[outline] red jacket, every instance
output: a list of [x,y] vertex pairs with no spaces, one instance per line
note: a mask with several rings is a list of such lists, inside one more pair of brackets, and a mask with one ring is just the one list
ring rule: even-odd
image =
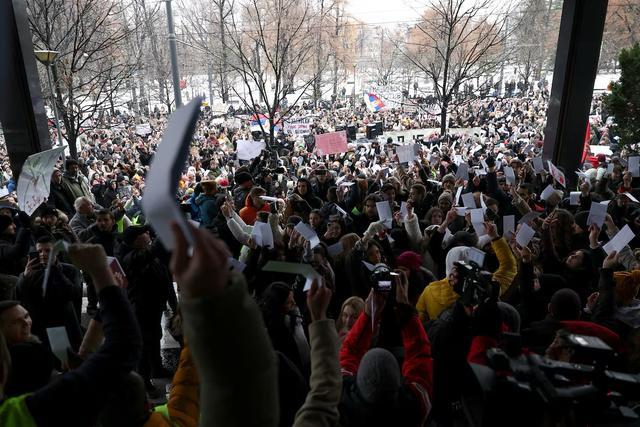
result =
[[265,212],[270,212],[271,209],[269,204],[265,203],[260,209],[256,208],[253,204],[250,196],[247,196],[245,200],[245,206],[239,211],[239,215],[242,219],[247,225],[254,225],[255,221],[256,221],[258,212],[264,211]]
[[[405,381],[420,402],[421,410],[425,421],[431,408],[429,396],[433,390],[433,364],[430,343],[425,331],[416,314],[402,327],[403,346],[405,351],[404,362],[402,368],[402,375]],[[343,342],[339,352],[341,369],[343,376],[356,376],[361,359],[370,348],[372,335],[372,326],[370,317],[364,311],[358,319]]]
[[[592,336],[598,337],[617,352],[621,352],[623,349],[618,334],[603,326],[593,322],[585,321],[574,320],[570,321],[563,321],[559,322],[560,326],[574,334]],[[467,356],[467,362],[486,365],[488,361],[486,355],[487,349],[498,347],[498,339],[487,336],[475,336],[473,338],[469,352]]]

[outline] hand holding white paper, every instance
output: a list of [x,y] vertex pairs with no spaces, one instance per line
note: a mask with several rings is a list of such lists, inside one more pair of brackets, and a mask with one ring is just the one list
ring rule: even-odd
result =
[[148,176],[146,188],[142,201],[143,210],[147,219],[166,248],[172,250],[175,244],[171,227],[171,223],[176,221],[184,234],[190,246],[193,246],[194,240],[186,220],[178,206],[174,195],[183,168],[188,156],[191,139],[199,116],[202,99],[197,96],[188,104],[178,109],[171,115],[168,126],[154,156]]
[[535,230],[534,230],[527,224],[521,224],[520,228],[516,236],[516,242],[522,247],[526,247],[532,239],[535,234]]
[[608,243],[603,246],[603,250],[609,255],[612,251],[620,252],[635,236],[629,225],[625,225]]
[[71,347],[66,329],[62,326],[58,327],[47,328],[46,330],[50,345],[52,353],[62,362],[64,366],[68,366],[68,357],[67,350],[72,348]]

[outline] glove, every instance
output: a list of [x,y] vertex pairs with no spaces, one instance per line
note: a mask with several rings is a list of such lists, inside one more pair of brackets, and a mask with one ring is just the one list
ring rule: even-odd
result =
[[18,211],[17,216],[17,217],[19,221],[23,227],[28,228],[31,226],[31,218],[26,212],[22,211]]

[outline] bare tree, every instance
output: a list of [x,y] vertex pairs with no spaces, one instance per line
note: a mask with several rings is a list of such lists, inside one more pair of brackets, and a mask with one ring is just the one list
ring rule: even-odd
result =
[[[267,132],[260,123],[261,130],[269,136],[269,144],[275,141],[274,129],[279,117],[285,117],[299,100],[306,89],[310,87],[319,76],[314,71],[313,62],[315,51],[314,28],[318,15],[314,10],[309,0],[270,0],[266,1],[249,0],[241,4],[239,14],[233,14],[231,23],[227,26],[228,46],[233,58],[229,62],[230,67],[236,72],[245,88],[248,99],[241,97],[236,88],[231,88],[245,103],[246,107],[255,114],[265,114],[268,118],[269,124]],[[287,94],[299,93],[293,102],[287,103]]]
[[629,48],[640,41],[640,3],[626,0],[610,0],[608,7],[600,57],[599,69],[603,71],[613,71],[617,69],[618,65],[618,57],[622,48]]
[[433,0],[422,17],[422,21],[412,28],[405,43],[396,42],[402,54],[418,68],[433,84],[435,96],[441,107],[440,117],[442,134],[446,133],[448,109],[455,100],[455,96],[461,86],[466,82],[495,71],[505,56],[506,52],[503,46],[508,36],[506,29],[506,17],[509,12],[502,1],[494,4],[491,0]]
[[71,156],[77,157],[76,141],[82,127],[106,108],[115,109],[119,99],[117,94],[125,85],[131,74],[135,60],[130,57],[125,45],[126,32],[121,25],[121,10],[113,0],[30,0],[27,5],[34,44],[37,49],[54,50],[61,52],[52,68],[56,104],[66,131],[65,136],[68,142]]
[[182,9],[186,12],[183,17],[184,24],[183,29],[185,42],[203,53],[209,81],[209,97],[213,98],[213,87],[216,87],[220,96],[225,103],[229,101],[230,87],[229,74],[231,70],[229,66],[230,53],[227,44],[227,27],[232,17],[235,5],[233,0],[197,0],[183,3]]

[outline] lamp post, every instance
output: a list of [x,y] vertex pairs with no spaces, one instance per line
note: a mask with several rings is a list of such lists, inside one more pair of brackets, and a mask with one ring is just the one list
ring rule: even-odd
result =
[[58,51],[44,50],[40,50],[36,51],[33,51],[38,61],[45,65],[47,74],[49,87],[51,94],[52,109],[54,114],[55,124],[56,122],[57,135],[59,146],[63,145],[59,118],[56,104],[55,99],[55,93],[53,88],[53,84],[50,72],[50,68],[54,62],[57,57],[59,53]]
[[171,0],[164,0],[166,5],[168,32],[168,36],[170,51],[171,66],[176,109],[181,107],[182,105],[180,82],[177,53],[177,48],[172,9]]
[[354,64],[353,67],[353,81],[352,94],[352,98],[353,108],[355,108],[356,104],[355,92],[356,80],[356,70],[357,64]]

